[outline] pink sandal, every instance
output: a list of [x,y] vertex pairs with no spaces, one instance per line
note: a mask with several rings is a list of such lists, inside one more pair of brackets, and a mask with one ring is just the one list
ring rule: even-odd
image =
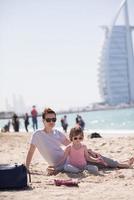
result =
[[77,186],[78,188],[78,180],[74,180],[70,179],[67,180],[63,179],[54,179],[54,182],[56,186],[62,186],[60,185],[71,186]]

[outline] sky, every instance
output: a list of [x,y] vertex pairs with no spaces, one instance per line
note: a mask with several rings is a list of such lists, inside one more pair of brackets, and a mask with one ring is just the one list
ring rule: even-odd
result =
[[[76,107],[88,106],[89,104],[102,101],[99,91],[98,78],[99,59],[104,38],[104,32],[101,27],[103,25],[110,25],[119,7],[121,0],[36,0],[0,0],[0,84],[0,111],[7,110],[7,104],[11,105],[19,103],[19,99],[24,104],[29,107],[36,105],[38,109],[41,109],[48,106],[57,110],[68,109]],[[130,24],[134,25],[133,21],[134,17],[134,0],[128,0],[128,4]]]

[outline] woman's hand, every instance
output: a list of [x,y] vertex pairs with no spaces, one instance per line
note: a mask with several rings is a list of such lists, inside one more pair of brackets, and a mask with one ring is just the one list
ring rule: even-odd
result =
[[47,174],[48,176],[55,175],[58,173],[54,166],[48,166],[47,170]]

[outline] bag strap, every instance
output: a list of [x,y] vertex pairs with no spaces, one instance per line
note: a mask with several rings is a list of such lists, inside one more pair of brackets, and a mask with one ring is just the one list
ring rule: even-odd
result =
[[27,168],[27,172],[29,177],[29,181],[31,184],[31,174],[29,170]]

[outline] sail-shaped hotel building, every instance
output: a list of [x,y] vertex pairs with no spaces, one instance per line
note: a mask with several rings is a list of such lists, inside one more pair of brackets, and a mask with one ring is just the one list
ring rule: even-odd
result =
[[[126,104],[133,104],[134,102],[134,59],[133,52],[132,33],[133,27],[129,25],[129,21],[127,4],[127,0],[123,1],[122,0],[120,7],[112,24],[110,27],[105,26],[103,27],[105,31],[105,38],[101,54],[99,73],[99,87],[101,95],[105,103],[109,105],[117,105],[125,103]],[[122,10],[124,14],[124,25],[116,25],[116,22],[121,12]]]

